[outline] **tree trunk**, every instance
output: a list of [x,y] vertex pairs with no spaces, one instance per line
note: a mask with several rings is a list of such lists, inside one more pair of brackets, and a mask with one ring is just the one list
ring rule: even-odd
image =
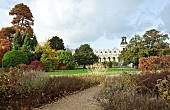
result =
[[87,68],[86,67],[86,64],[83,64],[83,69]]

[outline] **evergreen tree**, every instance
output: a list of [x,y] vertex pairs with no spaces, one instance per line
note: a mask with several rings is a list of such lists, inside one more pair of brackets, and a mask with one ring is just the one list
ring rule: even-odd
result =
[[31,50],[32,40],[30,38],[29,34],[27,33],[25,38],[24,41],[23,46],[27,47],[26,48],[26,50]]
[[17,31],[14,37],[13,46],[14,51],[15,50],[19,50],[21,47],[22,45],[21,41],[22,43],[22,38],[19,31],[17,29]]
[[89,46],[91,45],[85,44],[83,45],[82,45],[78,48],[75,50],[74,58],[77,63],[77,64],[82,65],[83,65],[83,69],[84,67],[85,69],[86,65],[91,64],[98,62],[98,56],[95,55],[91,47]]
[[38,43],[36,36],[34,34],[32,41],[31,49],[34,50],[35,50],[36,47]]
[[24,43],[24,41],[26,37],[27,33],[25,32],[22,36],[21,45],[25,44]]
[[53,38],[49,40],[50,42],[50,46],[52,49],[59,50],[65,50],[64,44],[62,39],[56,36],[53,37]]

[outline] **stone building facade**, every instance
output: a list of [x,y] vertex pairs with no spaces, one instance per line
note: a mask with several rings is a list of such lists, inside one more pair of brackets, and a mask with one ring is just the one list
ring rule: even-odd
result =
[[112,61],[119,62],[118,59],[119,54],[120,56],[120,52],[124,50],[127,44],[126,37],[122,37],[122,40],[120,44],[120,48],[118,50],[110,49],[104,49],[94,50],[94,52],[98,57],[99,55],[99,62],[108,61]]

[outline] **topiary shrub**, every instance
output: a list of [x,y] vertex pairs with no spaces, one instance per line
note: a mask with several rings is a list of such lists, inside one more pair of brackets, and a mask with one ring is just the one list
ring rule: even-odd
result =
[[29,62],[29,58],[27,54],[27,53],[24,52],[20,50],[11,50],[13,51],[6,52],[3,57],[2,62],[2,67],[11,67],[12,66],[13,67],[18,65],[19,64],[28,64]]

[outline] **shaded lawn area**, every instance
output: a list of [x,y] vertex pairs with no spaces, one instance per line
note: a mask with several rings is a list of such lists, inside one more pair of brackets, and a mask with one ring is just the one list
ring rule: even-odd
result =
[[[49,75],[57,75],[61,76],[66,75],[87,75],[92,73],[89,73],[87,69],[77,68],[73,70],[55,70],[52,72],[48,72]],[[125,72],[139,72],[140,70],[132,68],[107,68],[109,69],[105,72],[107,73],[101,73],[104,74],[119,74]]]

